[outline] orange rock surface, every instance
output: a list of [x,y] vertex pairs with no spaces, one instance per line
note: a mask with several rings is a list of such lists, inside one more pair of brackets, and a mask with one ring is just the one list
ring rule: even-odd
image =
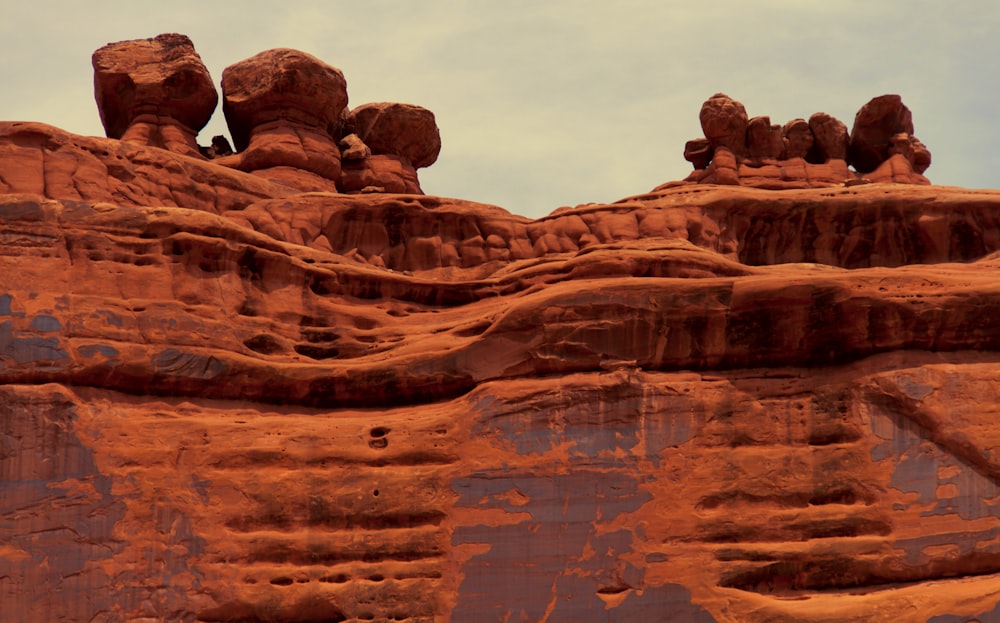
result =
[[308,192],[286,183],[154,146],[75,135],[39,123],[0,123],[0,618],[14,623],[431,621],[959,622],[1000,620],[1000,428],[996,423],[1000,393],[1000,191],[883,183],[791,190],[679,183],[610,204],[579,206],[532,221],[493,206],[419,194]]

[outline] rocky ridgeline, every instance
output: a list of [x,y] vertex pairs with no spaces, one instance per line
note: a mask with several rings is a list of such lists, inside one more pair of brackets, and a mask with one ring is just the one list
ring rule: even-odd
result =
[[802,188],[873,182],[930,184],[922,174],[931,164],[931,152],[915,137],[911,113],[898,95],[884,95],[872,99],[858,111],[850,134],[843,122],[826,113],[814,113],[808,120],[794,119],[782,125],[772,124],[768,116],[749,117],[743,104],[719,92],[704,102],[699,115],[704,137],[686,142],[684,156],[696,169],[685,181],[710,184],[740,185],[771,189]]
[[222,108],[236,148],[235,154],[224,137],[216,136],[209,147],[199,147],[195,139],[216,108],[218,97],[210,75],[187,36],[164,33],[158,37],[110,43],[94,52],[95,96],[107,136],[131,143],[161,148],[187,156],[203,158],[301,190],[312,191],[422,193],[415,170],[434,163],[442,145],[433,112],[418,106],[398,103],[371,103],[350,110],[344,73],[305,53],[287,49],[270,49],[228,67],[222,75]]

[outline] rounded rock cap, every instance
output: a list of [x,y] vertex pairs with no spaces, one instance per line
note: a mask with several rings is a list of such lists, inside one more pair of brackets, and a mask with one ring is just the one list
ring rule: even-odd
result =
[[294,121],[318,128],[325,132],[331,127],[335,127],[348,101],[346,81],[341,71],[304,52],[291,49],[280,48],[265,51],[230,66],[224,70],[222,77],[223,109],[236,149],[242,150],[247,147],[254,126],[280,119]]
[[396,155],[407,160],[416,168],[427,167],[435,162],[441,150],[441,139],[434,115],[430,110],[411,104],[381,102],[365,104],[352,110],[347,120],[348,131],[354,133],[376,154]]
[[118,139],[123,135],[137,115],[148,112],[169,116],[196,132],[206,125],[218,103],[218,96],[209,73],[189,38],[185,35],[169,33],[150,38],[109,43],[94,52],[92,58],[94,73],[95,95],[101,119],[108,137]]

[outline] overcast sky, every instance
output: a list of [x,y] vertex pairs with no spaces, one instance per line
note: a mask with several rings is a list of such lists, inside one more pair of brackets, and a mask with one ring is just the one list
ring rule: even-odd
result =
[[[703,101],[719,91],[743,102],[751,116],[768,114],[775,124],[823,110],[851,125],[858,108],[877,94],[899,93],[913,112],[916,134],[931,150],[934,162],[926,174],[935,183],[980,188],[1000,188],[1000,3],[996,0],[928,1],[825,0],[691,1],[656,0],[578,1],[308,0],[217,2],[209,0],[112,1],[5,0],[0,32],[0,119],[42,121],[79,134],[104,135],[93,97],[91,53],[108,42],[179,32],[190,36],[217,85],[224,67],[268,48],[289,47],[308,52],[345,72],[351,107],[371,101],[397,101],[421,105],[435,112],[444,145],[437,163],[419,173],[425,192],[496,204],[514,212],[538,218],[561,206],[612,201],[688,175],[691,166],[682,157],[684,141],[701,135],[697,114]],[[220,108],[198,139],[206,145],[213,134],[228,134]]]

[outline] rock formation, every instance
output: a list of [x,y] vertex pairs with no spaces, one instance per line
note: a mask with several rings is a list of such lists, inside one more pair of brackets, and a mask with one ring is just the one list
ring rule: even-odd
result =
[[[683,183],[604,205],[562,209],[535,221],[475,202],[405,193],[301,192],[291,164],[283,178],[142,142],[77,136],[40,123],[0,123],[0,619],[11,623],[435,621],[907,622],[1000,621],[1000,430],[995,421],[1000,388],[1000,192],[890,183],[783,190]],[[437,154],[431,124],[420,110],[384,111],[350,112],[328,135],[346,166],[382,155],[416,168]],[[782,149],[839,155],[849,144],[829,116],[781,125]],[[739,126],[739,106],[718,101],[737,121],[710,122],[702,153],[751,166],[727,128]],[[297,118],[296,138],[321,133],[322,122]],[[250,120],[236,146],[246,155],[258,127]],[[386,147],[369,113],[399,136]],[[916,150],[893,124],[891,148]],[[777,136],[770,121],[744,120],[764,136]],[[289,154],[308,154],[304,142],[289,141]]]
[[[344,73],[306,53],[288,49],[267,50],[224,69],[222,79],[223,109],[236,149],[234,154],[225,137],[214,137],[210,147],[198,147],[196,133],[206,125],[219,99],[207,70],[186,35],[166,34],[151,38],[107,44],[93,54],[97,105],[108,137],[140,145],[157,147],[188,156],[217,158],[217,164],[248,172],[299,191],[422,193],[416,170],[434,164],[442,145],[433,112],[418,106],[396,103],[366,104],[348,112],[348,93]],[[339,145],[346,140],[351,152],[344,158]],[[374,150],[363,144],[366,139],[374,143]]]
[[238,153],[219,163],[279,180],[286,178],[291,186],[302,186],[302,172],[314,175],[313,190],[335,190],[341,171],[340,152],[335,140],[339,121],[348,101],[346,81],[342,72],[305,53],[286,48],[266,51],[228,67],[222,75],[223,110]]
[[[351,111],[346,117],[344,133],[350,138],[349,143],[354,150],[342,178],[342,187],[346,191],[374,188],[387,192],[422,194],[415,169],[429,166],[435,162],[441,150],[441,140],[433,113],[422,107],[396,103],[376,103],[361,106]],[[366,151],[358,151],[358,142],[366,146]]]
[[106,45],[93,54],[95,93],[101,118],[108,137],[143,145],[158,147],[190,156],[199,154],[195,136],[208,123],[218,100],[211,78],[188,37],[176,34],[163,34],[151,39],[118,42]]
[[711,184],[739,185],[770,189],[812,188],[848,184],[882,182],[929,184],[923,173],[930,165],[930,152],[913,134],[912,115],[898,95],[885,95],[873,99],[860,109],[850,135],[843,123],[826,113],[815,113],[809,120],[795,119],[782,126],[772,124],[767,116],[749,118],[743,105],[719,92],[704,103],[699,116],[705,138],[688,141],[683,156],[696,168],[686,181]]

